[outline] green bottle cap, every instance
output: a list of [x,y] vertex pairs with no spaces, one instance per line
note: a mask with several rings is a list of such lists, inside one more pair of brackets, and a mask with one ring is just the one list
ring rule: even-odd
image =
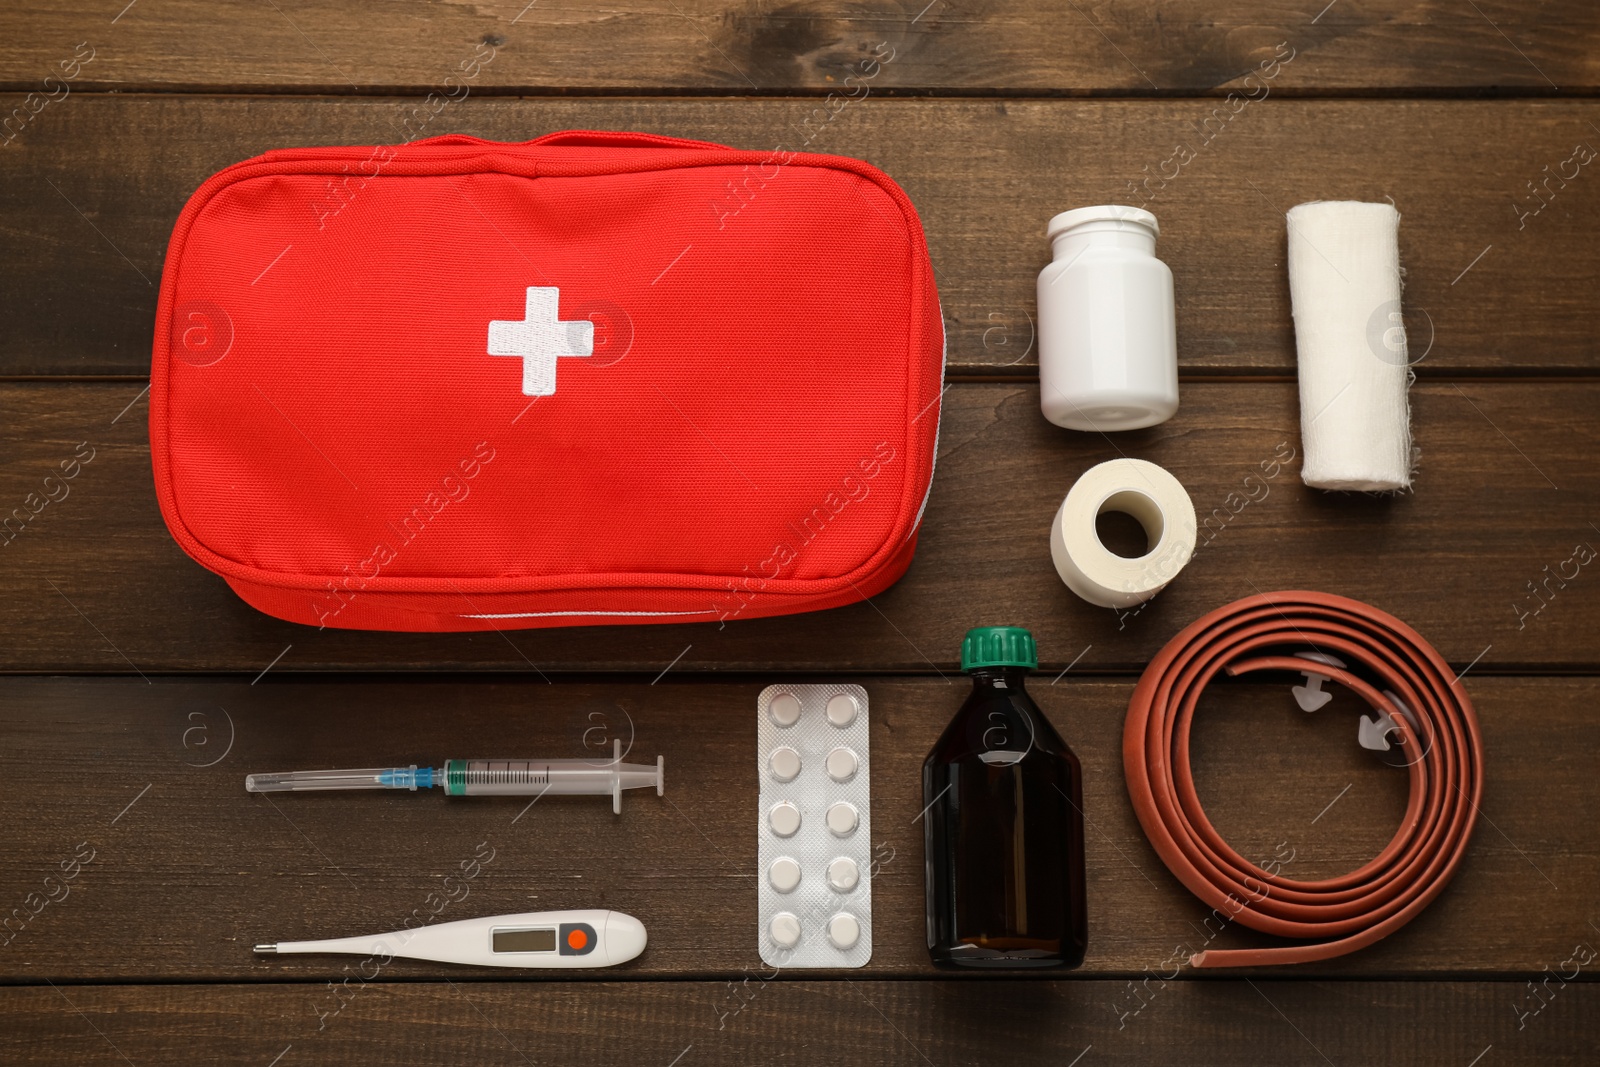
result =
[[996,627],[977,627],[969,630],[963,639],[961,653],[961,670],[968,671],[979,668],[999,666],[1022,667],[1032,670],[1037,668],[1037,654],[1035,641],[1030,631],[1022,627],[1000,626]]

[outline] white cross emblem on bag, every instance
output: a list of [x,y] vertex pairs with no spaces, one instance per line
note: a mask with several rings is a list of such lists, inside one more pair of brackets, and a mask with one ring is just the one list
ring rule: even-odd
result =
[[491,355],[523,358],[522,393],[528,396],[548,396],[555,394],[557,358],[563,356],[585,357],[593,355],[594,323],[588,320],[562,321],[558,318],[559,289],[555,287],[528,287],[526,291],[525,318],[521,321],[491,320],[488,327],[487,353]]

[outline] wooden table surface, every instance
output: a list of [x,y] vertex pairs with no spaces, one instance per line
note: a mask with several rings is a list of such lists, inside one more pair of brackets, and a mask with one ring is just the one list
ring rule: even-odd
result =
[[[1566,162],[1600,142],[1600,8],[1583,0],[1177,0],[668,0],[342,3],[335,0],[12,0],[0,13],[0,436],[0,505],[30,512],[0,560],[0,1063],[487,1064],[1436,1064],[1595,1063],[1600,933],[1600,573],[1548,578],[1600,536],[1600,355],[1595,342],[1600,176]],[[870,604],[791,618],[701,625],[414,636],[313,630],[256,614],[173,544],[154,502],[144,420],[156,283],[176,212],[205,175],[274,146],[384,143],[454,131],[509,140],[572,127],[652,130],[758,149],[781,144],[869,159],[899,181],[923,215],[951,345],[938,466],[918,556],[905,578]],[[1267,944],[1247,930],[1216,931],[1142,837],[1121,780],[1120,725],[1138,671],[1179,627],[1222,602],[1270,588],[1319,588],[1369,601],[1413,623],[1464,676],[1483,722],[1487,775],[1481,822],[1456,881],[1417,921],[1363,953],[1304,967],[1173,976],[1171,960],[1204,945]],[[931,969],[923,943],[919,762],[964,696],[957,646],[967,626],[1003,619],[1035,630],[1043,659],[1032,691],[1085,764],[1091,944],[1083,969],[1058,979],[954,978]],[[755,951],[754,705],[763,684],[800,678],[858,680],[871,693],[876,847],[873,961],[861,971],[769,975]],[[1323,494],[1303,487],[1283,211],[1306,199],[1391,199],[1398,207],[1420,468],[1414,493],[1389,499]],[[1131,184],[1166,170],[1145,189],[1176,284],[1184,403],[1168,424],[1110,439],[1054,429],[1039,416],[1032,296],[1048,216],[1075,205],[1130,200]],[[1196,751],[1197,784],[1220,831],[1247,856],[1289,842],[1302,878],[1347,872],[1382,848],[1405,808],[1404,777],[1357,748],[1352,698],[1305,717],[1280,685],[1209,692]],[[1051,514],[1079,471],[1121,452],[1168,466],[1218,523],[1183,576],[1142,611],[1121,616],[1077,601],[1056,579],[1043,540]],[[505,912],[612,905],[644,920],[651,945],[633,964],[557,980],[399,961],[370,974],[336,958],[255,959],[250,944]],[[602,802],[447,801],[440,796],[246,796],[244,772],[489,754],[584,755],[616,737],[667,759],[667,796],[629,795],[620,819]],[[1297,456],[1244,511],[1223,503],[1268,456]],[[43,477],[72,455],[91,455],[65,497],[31,514]],[[891,55],[864,96],[841,98],[843,77],[872,52]],[[1174,177],[1165,165],[1179,143],[1199,146]],[[476,55],[476,78],[444,81]]]

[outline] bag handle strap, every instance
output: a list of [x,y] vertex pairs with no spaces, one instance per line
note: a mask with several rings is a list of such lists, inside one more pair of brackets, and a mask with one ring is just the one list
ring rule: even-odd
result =
[[706,141],[678,138],[632,131],[609,131],[569,130],[547,134],[526,143],[533,145],[554,145],[580,147],[629,147],[688,148],[708,150],[727,150],[727,146]]
[[[711,142],[670,137],[640,132],[570,130],[551,133],[519,144],[526,146],[608,147],[618,148],[631,147],[727,150],[727,146]],[[446,134],[411,142],[414,146],[494,146],[506,143],[460,134]]]

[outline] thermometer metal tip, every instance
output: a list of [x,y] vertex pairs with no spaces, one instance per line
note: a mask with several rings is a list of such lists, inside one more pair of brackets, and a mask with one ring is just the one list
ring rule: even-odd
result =
[[263,943],[254,945],[254,952],[258,955],[274,955],[278,954],[278,947],[276,943]]

